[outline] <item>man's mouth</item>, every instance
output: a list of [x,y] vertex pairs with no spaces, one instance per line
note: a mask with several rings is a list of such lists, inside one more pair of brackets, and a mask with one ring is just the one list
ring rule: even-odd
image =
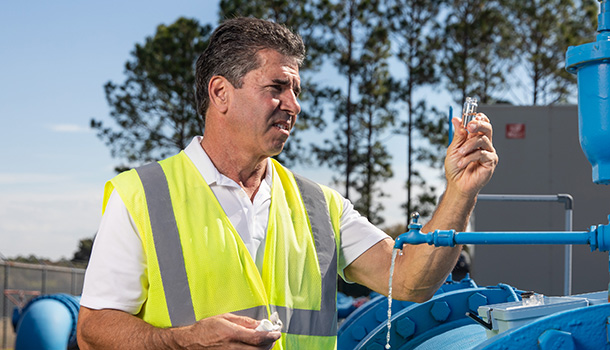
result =
[[289,132],[290,130],[290,119],[286,121],[279,121],[273,124],[273,126],[281,130]]
[[274,123],[274,126],[280,129],[284,130],[288,130],[288,126],[284,124],[280,123],[276,123],[275,125]]

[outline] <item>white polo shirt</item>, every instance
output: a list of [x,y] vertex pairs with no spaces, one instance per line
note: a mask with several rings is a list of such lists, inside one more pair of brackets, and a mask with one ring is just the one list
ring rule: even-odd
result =
[[[81,305],[93,309],[117,309],[136,315],[145,301],[146,291],[142,286],[148,286],[146,271],[146,262],[141,239],[133,220],[116,190],[110,196],[96,236],[90,261],[86,272],[81,300]],[[267,172],[252,202],[239,184],[218,172],[200,144],[202,137],[197,135],[184,151],[208,184],[233,225],[241,237],[260,271],[262,266],[271,198],[272,175],[273,167],[268,159]],[[340,223],[340,238],[339,271],[342,275],[345,268],[359,256],[379,241],[388,237],[385,233],[374,226],[356,211],[349,200],[343,199],[343,211]]]

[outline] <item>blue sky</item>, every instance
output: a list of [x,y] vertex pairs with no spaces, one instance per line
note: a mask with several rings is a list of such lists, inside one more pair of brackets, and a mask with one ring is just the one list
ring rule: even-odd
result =
[[113,168],[118,162],[112,159],[108,149],[89,128],[90,118],[109,120],[103,85],[109,80],[123,82],[123,67],[136,43],[143,42],[145,37],[154,34],[157,25],[173,23],[180,16],[197,18],[201,23],[217,23],[217,1],[156,0],[138,1],[81,1],[69,0],[47,1],[38,0],[28,1],[7,0],[0,2],[0,146],[3,160],[0,170],[0,253],[7,257],[33,254],[54,259],[62,257],[71,258],[80,239],[94,236],[101,214],[101,199],[104,182],[114,176]]
[[[0,168],[0,254],[6,257],[32,254],[53,259],[71,258],[80,239],[92,237],[95,233],[101,216],[101,202],[104,183],[115,175],[113,168],[119,162],[111,158],[109,150],[88,126],[91,118],[111,122],[103,85],[110,80],[117,83],[124,82],[123,67],[135,45],[154,33],[158,24],[171,24],[181,16],[196,18],[202,23],[217,24],[217,1],[178,0],[86,1],[67,0],[49,1],[36,0],[28,1],[5,0],[0,2],[0,149],[4,160]],[[395,136],[389,140],[388,147],[394,155],[395,178],[383,186],[391,197],[385,199],[386,224],[403,223],[405,219],[400,207],[406,195],[404,188],[406,162],[404,137]],[[331,184],[331,173],[320,169],[297,167],[296,171],[324,184]],[[441,100],[450,102],[450,96],[435,91]]]

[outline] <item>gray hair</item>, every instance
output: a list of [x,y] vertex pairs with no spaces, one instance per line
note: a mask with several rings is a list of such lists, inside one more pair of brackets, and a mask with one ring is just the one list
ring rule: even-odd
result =
[[302,38],[284,26],[273,22],[254,18],[240,17],[224,21],[212,34],[208,46],[198,59],[196,63],[196,89],[197,111],[205,119],[209,103],[208,83],[213,76],[224,76],[235,88],[242,88],[243,78],[247,73],[260,67],[261,63],[257,54],[260,50],[271,49],[287,57],[294,58],[300,67],[305,57],[305,48]]

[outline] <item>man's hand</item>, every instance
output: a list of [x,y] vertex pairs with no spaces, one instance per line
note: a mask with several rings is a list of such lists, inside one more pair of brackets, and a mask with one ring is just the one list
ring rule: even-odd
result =
[[465,197],[472,197],[477,195],[480,190],[490,179],[498,162],[498,157],[492,143],[492,137],[493,131],[489,119],[482,113],[478,113],[476,117],[467,125],[467,129],[463,127],[459,118],[453,118],[452,122],[454,127],[454,138],[448,149],[445,164],[445,170],[448,183],[448,190],[454,190]]
[[79,347],[83,350],[90,349],[260,349],[271,349],[275,343],[281,336],[281,332],[267,332],[254,330],[260,322],[251,318],[227,314],[205,318],[190,326],[163,329],[155,327],[134,316],[122,311],[108,309],[96,310],[81,307],[79,317],[77,334]]
[[184,338],[178,341],[182,348],[193,349],[271,349],[276,341],[280,338],[281,333],[277,331],[273,332],[257,331],[255,329],[261,322],[250,318],[227,313],[222,315],[215,316],[203,319],[192,325]]

